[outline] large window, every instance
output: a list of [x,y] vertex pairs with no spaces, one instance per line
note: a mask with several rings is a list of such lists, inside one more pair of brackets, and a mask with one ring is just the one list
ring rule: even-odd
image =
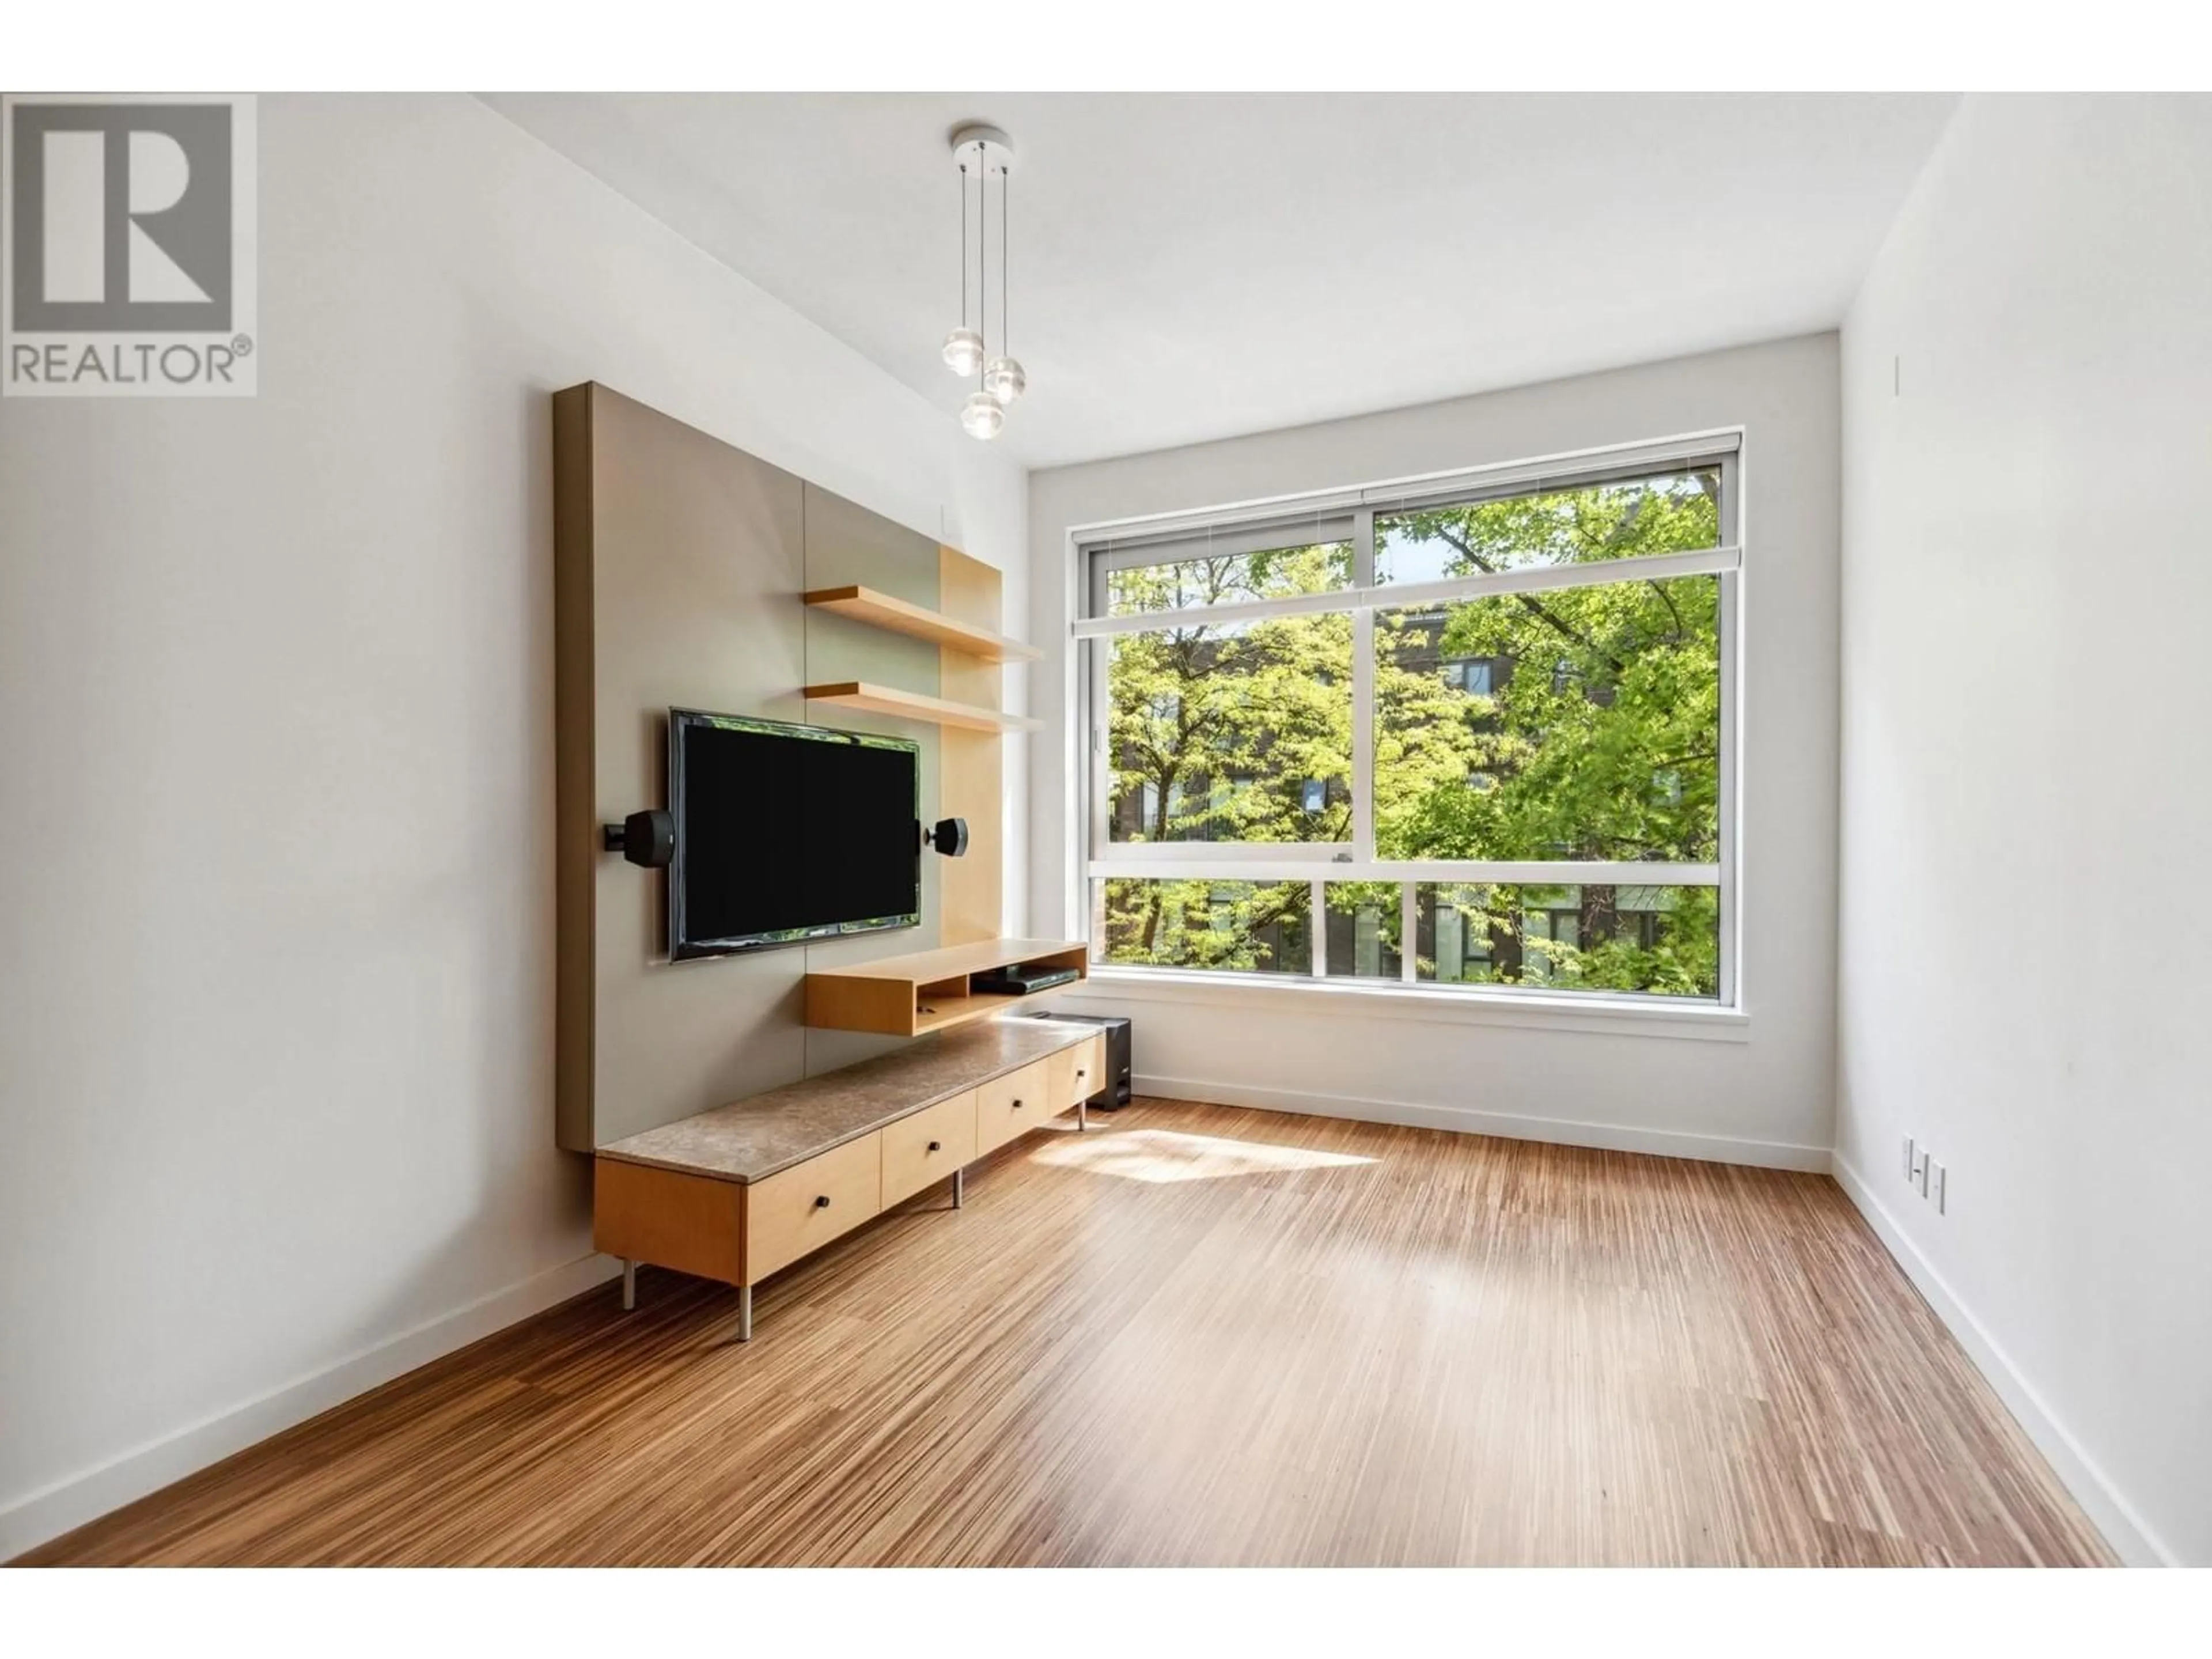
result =
[[1082,538],[1087,600],[1074,629],[1085,655],[1089,840],[1085,868],[1095,959],[1119,966],[1508,992],[1524,989],[1736,1002],[1733,955],[1737,460],[1733,440],[1537,473],[1529,470],[1369,489],[1268,512],[1106,528]]

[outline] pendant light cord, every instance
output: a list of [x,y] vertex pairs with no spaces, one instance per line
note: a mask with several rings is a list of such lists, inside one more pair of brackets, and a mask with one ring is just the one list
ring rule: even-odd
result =
[[1010,195],[1011,171],[1010,166],[1001,174],[1001,198],[1002,216],[1001,238],[1001,325],[1000,356],[1011,358],[1010,331],[1007,320],[1010,289],[1008,278]]
[[[977,143],[979,182],[978,243],[979,301],[978,305],[979,333],[988,333],[988,161],[985,144],[980,139]],[[982,389],[988,361],[988,339],[979,355],[978,388]]]
[[968,228],[967,170],[963,164],[958,170],[958,185],[962,199],[961,270],[962,306],[961,325],[963,330],[967,327],[969,314],[969,270],[967,259],[966,240]]

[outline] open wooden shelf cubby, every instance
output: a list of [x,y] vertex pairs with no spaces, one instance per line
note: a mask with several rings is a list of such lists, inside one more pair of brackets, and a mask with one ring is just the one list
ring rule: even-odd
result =
[[1050,993],[1021,996],[975,991],[971,976],[1000,967],[1032,962],[1074,968],[1079,978],[1087,976],[1088,948],[1079,940],[1000,939],[956,945],[808,974],[805,980],[805,1024],[811,1027],[909,1036],[924,1035],[1003,1012]]

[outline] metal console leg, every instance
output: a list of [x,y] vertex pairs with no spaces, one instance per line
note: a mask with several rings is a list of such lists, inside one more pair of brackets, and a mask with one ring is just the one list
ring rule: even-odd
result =
[[952,1206],[956,1210],[963,1207],[964,1200],[964,1167],[957,1170],[952,1179]]
[[634,1310],[635,1306],[635,1273],[636,1263],[634,1259],[623,1258],[622,1261],[622,1307],[624,1311]]
[[1087,1132],[1087,1097],[1079,1100],[1077,1108],[1079,1125],[1079,1133]]
[[742,1286],[739,1291],[738,1341],[749,1342],[751,1337],[752,1296],[751,1286]]

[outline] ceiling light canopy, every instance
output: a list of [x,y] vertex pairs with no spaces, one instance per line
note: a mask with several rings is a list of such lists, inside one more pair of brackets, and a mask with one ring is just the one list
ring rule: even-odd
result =
[[[995,438],[1003,428],[1006,409],[1027,390],[1024,366],[1007,351],[1009,182],[1013,155],[1012,141],[1001,129],[976,123],[957,127],[951,136],[951,149],[959,174],[962,204],[961,252],[961,324],[945,337],[941,355],[948,368],[963,378],[977,377],[978,389],[967,398],[960,414],[963,429],[980,441]],[[990,186],[994,179],[999,191],[1000,329],[995,353],[988,343],[988,235]],[[974,253],[977,296],[975,328],[969,325],[969,188],[975,191]]]

